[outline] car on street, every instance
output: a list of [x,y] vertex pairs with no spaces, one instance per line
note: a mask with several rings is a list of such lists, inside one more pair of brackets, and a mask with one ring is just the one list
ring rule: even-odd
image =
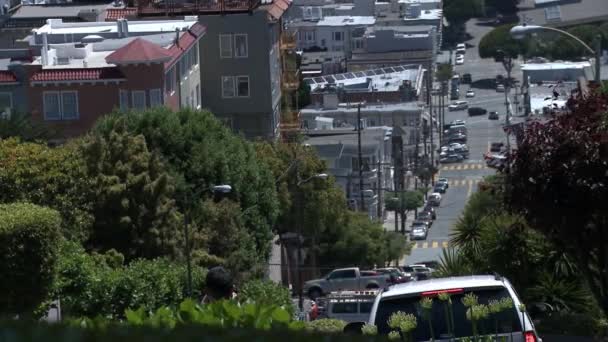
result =
[[380,290],[368,290],[366,291],[341,291],[333,292],[324,297],[318,298],[316,301],[318,313],[316,319],[321,319],[325,318],[334,319],[338,319],[349,323],[354,322],[360,322],[363,320],[368,320],[370,315],[373,304],[376,297]]
[[453,163],[462,162],[464,159],[464,157],[458,154],[451,154],[440,158],[440,163]]
[[436,184],[445,184],[446,188],[449,188],[449,182],[447,178],[438,178],[436,182]]
[[466,125],[466,121],[465,120],[461,120],[459,119],[457,120],[453,120],[450,124],[451,126],[460,125]]
[[356,267],[348,268],[336,269],[331,272],[322,278],[310,280],[304,283],[303,291],[313,300],[323,295],[340,290],[355,290],[374,289],[385,288],[390,283],[388,275],[381,274],[371,271],[363,271]]
[[471,84],[472,82],[472,77],[470,73],[464,73],[462,77],[462,83],[465,84]]
[[474,97],[475,96],[475,92],[473,90],[469,89],[470,90],[467,90],[465,97],[470,98]]
[[463,134],[453,134],[455,135],[451,135],[444,137],[448,139],[447,143],[461,143],[463,144],[467,142],[467,136]]
[[430,267],[429,267],[424,264],[412,264],[410,265],[406,265],[402,267],[401,266],[402,271],[409,273],[410,273],[418,280],[420,280],[429,279],[434,271],[435,270]]
[[456,49],[458,50],[459,49],[466,49],[466,44],[464,43],[460,43],[456,45]]
[[472,108],[468,108],[468,115],[471,116],[476,116],[485,115],[487,112],[487,110],[483,108],[479,107],[470,107]]
[[389,275],[392,284],[395,284],[404,283],[411,280],[411,276],[409,275],[406,276],[402,271],[395,267],[389,267],[385,268],[382,268],[374,269],[376,272]]
[[[474,335],[477,339],[477,331],[468,318],[465,296],[473,295],[480,304],[487,305],[493,302],[507,301],[511,304],[499,312],[478,321],[479,326],[493,326],[491,322],[510,322],[506,324],[499,324],[491,333],[491,339],[496,341],[507,340],[514,342],[539,342],[540,338],[531,319],[526,311],[519,311],[522,303],[511,283],[505,277],[490,275],[473,275],[422,280],[396,285],[378,294],[373,306],[368,323],[376,326],[379,335],[387,335],[393,330],[388,323],[391,316],[397,312],[407,313],[413,315],[417,322],[433,322],[433,324],[412,330],[409,336],[411,341],[431,341],[470,340]],[[454,328],[450,334],[445,334],[446,316],[443,302],[437,298],[442,293],[449,294],[452,305],[450,309],[450,319]],[[428,297],[432,306],[429,310],[420,310],[420,300]]]
[[496,92],[505,92],[505,88],[504,85],[500,84],[499,83],[496,87]]
[[488,119],[491,120],[497,120],[499,119],[499,115],[498,112],[494,111],[490,111],[488,115]]
[[491,168],[499,169],[500,170],[505,166],[507,161],[507,157],[506,156],[501,154],[496,154],[488,153],[484,155],[484,160],[486,161],[486,165]]
[[435,220],[436,220],[437,216],[435,207],[434,207],[427,202],[421,211],[421,213],[426,212],[430,214],[432,219]]
[[498,152],[502,151],[503,147],[504,147],[504,143],[502,142],[492,142],[490,145],[490,151],[493,152]]
[[499,74],[497,76],[496,74],[495,81],[497,85],[499,84],[502,84],[504,80],[504,76]]
[[428,233],[428,229],[421,225],[417,225],[419,226],[413,226],[410,233],[410,240],[425,240],[427,237]]
[[430,195],[429,194],[428,201],[429,203],[434,206],[439,206],[441,202],[442,198],[441,194],[434,192]]
[[468,102],[466,101],[455,101],[447,107],[449,111],[454,111],[463,110],[468,108]]
[[416,220],[413,222],[422,222],[427,224],[427,228],[429,228],[430,229],[433,224],[433,220],[432,213],[423,211],[419,211]]
[[464,57],[460,56],[459,55],[456,59],[455,64],[458,65],[463,65],[464,63]]
[[446,193],[447,189],[447,186],[443,184],[436,184],[433,189],[433,191],[439,193],[443,194]]

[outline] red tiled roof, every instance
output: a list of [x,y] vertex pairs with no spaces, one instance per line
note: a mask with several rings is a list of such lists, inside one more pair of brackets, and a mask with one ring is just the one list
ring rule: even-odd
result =
[[292,3],[292,0],[274,0],[271,5],[268,6],[267,9],[269,17],[272,20],[277,20],[281,18],[284,13],[289,7]]
[[4,70],[0,70],[0,83],[8,83],[17,82],[16,76],[10,71]]
[[37,81],[41,82],[50,81],[78,81],[93,80],[116,79],[125,79],[124,75],[116,68],[88,68],[86,69],[52,69],[42,70],[36,73],[31,77],[31,81]]
[[165,62],[171,59],[172,55],[165,49],[153,43],[140,38],[136,38],[124,46],[114,51],[106,57],[106,62],[114,64],[144,63],[149,62]]
[[179,59],[181,55],[193,45],[194,45],[199,38],[206,32],[206,27],[198,23],[197,23],[191,27],[191,29],[182,34],[179,39],[178,44],[174,44],[167,50],[172,56],[170,60],[165,63],[165,69],[169,68]]
[[125,8],[110,8],[106,10],[106,16],[105,21],[115,21],[119,19],[133,17],[137,16],[138,12],[137,8],[133,7],[129,7]]

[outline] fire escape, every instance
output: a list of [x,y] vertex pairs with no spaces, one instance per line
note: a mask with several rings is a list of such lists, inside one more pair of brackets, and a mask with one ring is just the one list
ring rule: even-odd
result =
[[280,135],[283,140],[287,142],[294,141],[297,137],[300,127],[300,115],[298,103],[298,91],[300,83],[300,74],[298,68],[298,60],[296,50],[296,32],[291,30],[283,29],[281,33],[280,43],[282,70],[282,81],[281,79],[283,101],[282,105],[280,129]]

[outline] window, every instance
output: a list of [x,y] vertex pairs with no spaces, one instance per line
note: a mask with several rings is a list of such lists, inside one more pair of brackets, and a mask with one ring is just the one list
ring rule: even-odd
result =
[[237,76],[237,96],[240,97],[249,97],[249,76]]
[[10,109],[12,109],[12,94],[7,92],[3,92],[1,93],[0,94],[0,114],[4,117],[8,118],[8,113],[10,113]]
[[306,31],[304,32],[305,38],[305,40],[309,42],[315,41],[315,32],[313,31]]
[[175,72],[176,66],[174,66],[170,68],[170,70],[166,73],[165,78],[165,91],[171,95],[175,92]]
[[329,279],[339,279],[352,278],[356,278],[356,274],[355,270],[340,270],[338,271],[334,271],[330,274]]
[[340,302],[338,303],[334,303],[332,307],[332,313],[337,314],[354,314],[358,313],[357,302]]
[[343,32],[333,32],[333,40],[336,41],[343,41],[344,36]]
[[221,83],[222,91],[222,97],[225,98],[230,98],[235,96],[235,81],[233,76],[222,76],[222,85]]
[[196,87],[196,101],[197,107],[195,108],[200,109],[201,107],[201,100],[200,85],[197,84]]
[[50,91],[43,93],[43,109],[45,120],[66,120],[77,119],[79,115],[78,110],[78,97],[76,91]]
[[561,19],[561,12],[560,7],[558,4],[557,6],[553,6],[545,8],[545,13],[546,21],[560,21]]
[[141,109],[145,109],[146,107],[146,92],[144,91],[132,91],[132,107],[139,110]]
[[119,95],[120,109],[123,110],[127,110],[129,106],[129,92],[126,90],[121,90],[123,89],[119,90]]
[[236,34],[234,35],[235,57],[238,58],[244,58],[248,57],[248,35],[246,34]]
[[162,104],[162,97],[161,90],[159,89],[151,89],[150,91],[149,89],[150,107],[154,107],[161,106]]
[[223,58],[232,58],[232,35],[228,34],[220,34],[219,38],[220,52],[220,57]]

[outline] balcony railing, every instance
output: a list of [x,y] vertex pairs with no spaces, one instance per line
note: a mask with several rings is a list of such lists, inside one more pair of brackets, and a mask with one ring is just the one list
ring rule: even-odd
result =
[[283,81],[282,79],[283,88],[293,90],[298,88],[299,87],[300,79],[299,70],[284,70],[283,73]]
[[183,1],[177,0],[137,0],[138,14],[143,16],[148,15],[177,14],[217,13],[240,12],[245,12],[250,11],[260,6],[261,0],[187,0]]

